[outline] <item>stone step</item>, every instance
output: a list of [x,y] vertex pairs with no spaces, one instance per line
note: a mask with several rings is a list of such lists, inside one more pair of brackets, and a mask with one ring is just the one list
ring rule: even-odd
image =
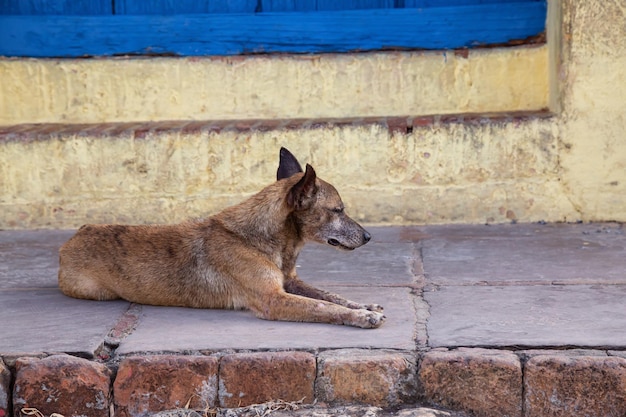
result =
[[[87,124],[56,124],[0,126],[0,165],[3,169],[0,184],[0,229],[78,228],[85,223],[173,223],[214,213],[257,192],[275,180],[280,146],[288,147],[303,165],[310,162],[319,176],[336,186],[351,217],[373,224],[498,223],[579,219],[584,214],[573,204],[559,167],[558,140],[549,112],[508,113],[327,119],[246,120]],[[480,138],[480,153],[476,141],[464,138]]]

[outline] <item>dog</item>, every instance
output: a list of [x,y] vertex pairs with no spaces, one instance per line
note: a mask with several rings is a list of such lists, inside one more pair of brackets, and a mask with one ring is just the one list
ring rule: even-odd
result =
[[342,250],[352,250],[366,244],[372,236],[345,213],[343,201],[333,186],[317,177],[315,170],[308,163],[304,172],[299,162],[287,149],[281,147],[276,181],[248,199],[207,218],[174,225],[84,225],[60,248],[58,281],[61,291],[68,296],[82,299],[103,300],[121,299],[140,304],[215,309],[248,309],[261,319],[350,325],[362,328],[378,328],[385,320],[382,307],[376,304],[366,305],[344,299],[338,295],[309,286],[297,276],[296,260],[305,243],[311,241],[329,245]]

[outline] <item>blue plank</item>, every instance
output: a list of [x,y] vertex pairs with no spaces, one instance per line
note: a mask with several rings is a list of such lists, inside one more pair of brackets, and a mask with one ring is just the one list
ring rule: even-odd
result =
[[436,7],[449,7],[488,4],[497,4],[511,2],[535,2],[544,0],[261,0],[261,11],[268,12],[303,11],[342,10],[374,9],[377,8],[413,8]]
[[261,0],[261,12],[283,12],[306,11],[313,11],[317,10],[317,0]]
[[112,12],[112,0],[0,0],[0,15],[110,15]]
[[[398,0],[261,0],[261,12],[308,11],[357,10],[362,9],[391,8],[397,7]],[[481,0],[465,0],[477,2]],[[441,1],[449,1],[447,0],[438,0]]]
[[400,7],[413,8],[436,7],[450,7],[474,5],[494,4],[528,2],[540,2],[545,0],[401,0],[403,6],[397,6]]
[[396,48],[445,49],[507,42],[514,39],[522,39],[542,33],[545,27],[546,2],[490,4],[476,6],[415,9],[383,9],[323,12],[261,13],[251,14],[213,14],[164,16],[160,15],[138,16],[131,15],[97,16],[0,16],[0,56],[71,57],[128,54],[170,54],[183,56],[206,55],[230,55],[246,53],[315,53],[360,51]]
[[388,8],[395,8],[395,0],[317,0],[317,10],[354,10],[365,9]]
[[258,4],[258,0],[115,0],[115,14],[152,15],[196,14],[209,13],[255,13]]

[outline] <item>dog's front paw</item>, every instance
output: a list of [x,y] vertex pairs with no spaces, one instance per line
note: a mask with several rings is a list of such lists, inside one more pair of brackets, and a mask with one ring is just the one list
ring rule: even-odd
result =
[[364,310],[359,310],[359,321],[355,324],[359,327],[364,328],[377,328],[381,326],[384,322],[386,318],[382,313],[374,311]]
[[381,306],[377,304],[369,304],[371,305],[366,305],[362,308],[364,308],[367,310],[382,313],[384,310],[385,309]]

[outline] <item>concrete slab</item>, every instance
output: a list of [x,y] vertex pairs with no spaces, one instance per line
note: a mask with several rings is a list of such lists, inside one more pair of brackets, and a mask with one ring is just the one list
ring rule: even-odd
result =
[[375,243],[414,243],[419,241],[422,239],[429,237],[428,232],[423,226],[369,226],[365,227],[372,236],[371,242],[368,244]]
[[421,242],[423,267],[427,283],[424,299],[430,306],[430,317],[427,325],[430,347],[481,346],[569,346],[592,347],[626,346],[626,312],[623,301],[626,291],[626,237],[620,224],[528,224],[523,225],[475,226],[436,226],[420,228],[421,233],[425,236]]
[[353,251],[341,251],[328,246],[313,244],[306,245],[298,259],[298,274],[303,280],[316,285],[337,285],[341,286],[352,285],[389,285],[410,285],[414,283],[414,277],[412,272],[413,264],[416,258],[416,246],[411,243],[377,243],[371,242]]
[[37,288],[44,287],[53,288],[57,286],[58,259],[58,248],[75,233],[72,231],[37,230],[39,231],[0,231],[0,289],[13,288]]
[[422,232],[429,237],[422,240],[422,251],[424,270],[429,283],[440,285],[466,285],[487,284],[502,285],[538,283],[551,284],[626,284],[626,240],[623,229],[617,225],[528,225],[456,227],[448,226],[423,228]]
[[34,355],[42,353],[74,353],[84,357],[91,357],[103,342],[106,335],[123,313],[127,310],[129,303],[124,301],[101,302],[75,299],[64,296],[58,289],[32,289],[30,290],[0,290],[0,317],[2,317],[2,326],[0,330],[0,353],[13,356]]
[[450,286],[424,293],[425,299],[430,306],[431,315],[428,323],[429,347],[479,346],[501,347],[508,346],[547,347],[568,346],[609,348],[626,346],[626,309],[623,304],[626,297],[626,285],[577,285],[573,286]]
[[0,353],[13,356],[36,355],[43,353],[62,352],[74,353],[86,357],[91,357],[102,343],[107,333],[127,308],[129,303],[124,301],[103,303],[91,301],[73,299],[65,296],[58,290],[57,280],[58,266],[58,249],[75,231],[37,230],[38,231],[0,231],[0,315],[2,322],[0,329]]
[[362,348],[384,348],[410,350],[415,349],[415,328],[416,316],[412,298],[408,289],[402,288],[368,288],[340,287],[331,289],[355,301],[368,302],[376,302],[384,306],[388,321],[379,329],[361,329],[345,326],[322,324],[267,321],[256,318],[249,311],[204,310],[143,306],[143,312],[138,326],[134,332],[122,342],[117,351],[120,354],[148,351],[193,351],[235,349],[287,349]]
[[[380,330],[368,331],[341,326],[261,321],[247,312],[177,309],[144,306],[139,326],[120,346],[120,352],[207,349],[305,349],[355,347],[414,349],[416,340],[424,347],[426,336],[424,328],[424,303],[409,291],[417,285],[422,263],[427,279],[425,296],[431,315],[427,323],[430,346],[550,346],[613,347],[620,350],[626,347],[623,331],[626,326],[622,301],[626,286],[626,237],[620,224],[532,225],[393,227],[369,227],[373,241],[353,252],[344,252],[320,245],[307,245],[299,262],[299,273],[307,282],[364,302],[375,302],[385,306],[388,321]],[[75,231],[0,231],[0,313],[3,319],[0,353],[15,352],[30,354],[46,351],[64,351],[90,356],[129,304],[125,302],[94,302],[70,299],[59,293],[56,282],[58,249]]]
[[523,237],[544,237],[548,238],[586,235],[593,239],[611,239],[622,240],[626,232],[622,224],[618,223],[523,223],[517,224],[509,223],[493,225],[486,224],[482,225],[472,225],[460,224],[404,227],[391,227],[389,233],[400,236],[408,233],[420,238],[432,238],[440,236],[447,236],[451,238],[467,238],[471,237],[494,238],[500,238],[506,236],[511,239]]

